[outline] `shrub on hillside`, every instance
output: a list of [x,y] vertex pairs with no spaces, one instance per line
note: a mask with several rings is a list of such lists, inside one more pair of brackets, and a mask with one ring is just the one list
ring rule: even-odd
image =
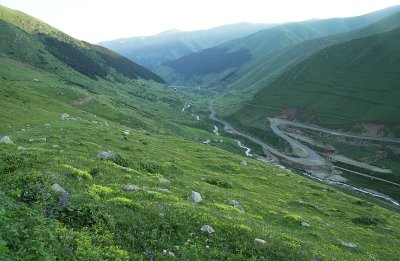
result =
[[226,188],[229,189],[233,188],[232,184],[228,181],[226,181],[216,178],[208,178],[204,180],[206,183],[217,186],[222,188]]
[[37,161],[37,157],[35,155],[26,153],[16,154],[9,154],[4,153],[0,154],[0,173],[5,174],[14,172],[17,170],[32,166],[32,163]]
[[166,173],[166,172],[165,168],[161,165],[154,161],[150,161],[146,162],[139,162],[138,165],[139,169],[146,171],[150,173],[155,174],[157,173],[162,174]]
[[358,224],[369,226],[377,225],[377,224],[381,223],[381,220],[377,218],[373,218],[368,216],[360,216],[352,219],[353,223]]

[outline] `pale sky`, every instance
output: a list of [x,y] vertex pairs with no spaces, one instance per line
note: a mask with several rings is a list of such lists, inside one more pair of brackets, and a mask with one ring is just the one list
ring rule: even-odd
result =
[[306,20],[316,18],[346,17],[359,15],[396,5],[400,5],[400,0],[262,0],[111,0],[0,0],[0,4],[10,8],[22,11],[42,20],[51,25],[78,39],[94,43],[101,41],[127,37],[151,35],[170,29],[176,29],[186,31],[205,29],[221,25],[241,22],[264,23],[277,23]]

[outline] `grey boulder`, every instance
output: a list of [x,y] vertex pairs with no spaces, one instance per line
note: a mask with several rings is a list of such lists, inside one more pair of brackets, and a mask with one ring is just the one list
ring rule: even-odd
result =
[[203,225],[201,228],[201,232],[205,233],[210,235],[211,234],[215,232],[214,230],[211,226],[207,225]]
[[202,199],[201,194],[195,191],[190,191],[192,192],[189,192],[188,198],[195,203],[198,203],[202,201]]
[[7,136],[0,136],[0,143],[3,144],[13,144],[13,141]]
[[267,242],[264,240],[256,238],[255,240],[254,238],[253,244],[256,246],[266,246]]
[[126,191],[141,191],[144,190],[139,187],[135,185],[125,185],[121,187],[121,190]]
[[341,242],[342,245],[346,247],[353,248],[357,248],[358,245],[356,243],[348,242]]
[[235,208],[243,211],[244,210],[240,204],[235,200],[229,200],[226,204]]
[[62,188],[59,184],[55,183],[51,185],[51,189],[56,192],[59,193],[63,193],[67,194],[68,193],[63,187]]
[[97,154],[96,158],[103,160],[109,160],[115,158],[117,155],[112,151],[104,151]]

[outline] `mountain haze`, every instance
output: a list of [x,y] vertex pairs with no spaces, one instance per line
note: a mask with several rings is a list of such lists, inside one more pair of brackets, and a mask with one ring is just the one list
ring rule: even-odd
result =
[[187,32],[175,30],[166,31],[154,36],[136,37],[100,42],[99,44],[115,51],[125,56],[134,61],[143,65],[152,70],[156,71],[163,62],[179,58],[185,55],[218,45],[234,39],[242,37],[272,26],[267,24],[260,24],[240,23],[238,24],[226,25],[206,30]]
[[[324,20],[316,20],[278,25],[258,32],[248,36],[228,42],[219,46],[215,47],[215,51],[205,50],[188,58],[184,57],[163,64],[167,67],[172,67],[173,71],[168,71],[169,75],[164,77],[167,81],[180,84],[183,82],[190,83],[191,81],[195,85],[201,84],[212,85],[229,84],[233,82],[238,78],[243,76],[255,69],[262,63],[270,59],[284,49],[310,39],[323,37],[351,31],[364,27],[400,10],[400,7],[394,7],[356,17],[328,19]],[[204,58],[203,57],[220,50],[221,56],[227,53],[235,52],[242,49],[247,50],[251,54],[252,58],[248,60],[244,60],[241,64],[233,66],[229,63],[222,69],[216,72],[205,74],[200,71],[193,71],[189,74],[185,72],[183,68],[196,64],[196,66],[209,67],[213,67],[213,60]],[[261,80],[260,76],[250,78],[255,82]],[[180,64],[179,68],[175,64]],[[299,52],[299,56],[303,55]]]

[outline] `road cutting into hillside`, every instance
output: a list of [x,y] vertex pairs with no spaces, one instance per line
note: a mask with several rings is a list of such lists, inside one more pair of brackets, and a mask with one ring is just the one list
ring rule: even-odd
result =
[[[271,124],[271,128],[276,135],[286,140],[293,147],[293,151],[298,151],[296,152],[304,157],[300,158],[296,158],[288,156],[280,152],[276,149],[257,138],[235,129],[227,122],[216,117],[216,113],[212,102],[209,104],[210,118],[211,119],[224,125],[224,130],[232,134],[243,137],[261,146],[267,152],[279,158],[287,163],[295,163],[295,167],[300,167],[308,172],[302,174],[314,178],[326,183],[340,186],[386,200],[398,207],[400,203],[390,197],[379,192],[375,192],[370,190],[355,187],[349,184],[339,181],[339,182],[328,179],[318,177],[309,173],[317,169],[321,170],[325,173],[328,173],[335,169],[345,171],[368,178],[377,180],[391,184],[391,185],[400,186],[400,184],[380,178],[332,165],[331,163],[323,158],[314,151],[303,144],[285,134],[285,133],[278,128],[283,125],[292,125],[301,128],[305,126],[310,129],[319,130],[318,127],[303,125],[304,124],[294,123],[279,119],[269,119]],[[388,138],[365,137],[369,140],[391,141],[394,139]],[[324,132],[328,132],[334,135],[341,135],[342,133],[321,128]],[[364,137],[359,135],[346,134],[342,136],[355,138]],[[395,138],[393,142],[397,142]]]
[[[279,128],[282,126],[293,126],[299,128],[304,128],[319,131],[333,135],[366,140],[376,141],[393,142],[395,143],[400,142],[400,139],[383,137],[379,137],[365,136],[354,134],[340,132],[314,126],[285,120],[276,118],[268,118],[272,130],[275,134],[288,142],[293,149],[293,151],[298,157],[290,157],[280,152],[275,148],[267,144],[261,140],[248,134],[242,132],[235,129],[227,122],[216,117],[216,113],[212,103],[210,103],[209,108],[210,114],[210,118],[215,121],[222,123],[225,130],[235,135],[241,136],[246,138],[263,147],[262,148],[281,160],[291,163],[294,163],[296,167],[301,167],[307,170],[318,168],[328,170],[331,163],[321,156],[316,152],[302,143],[288,135]],[[364,168],[376,172],[389,174],[392,172],[388,169],[384,169],[349,159],[345,162],[351,165]],[[337,161],[341,161],[338,159],[345,158],[337,155],[333,157]]]
[[261,146],[265,150],[275,156],[285,160],[289,162],[292,162],[306,169],[310,168],[314,169],[317,168],[324,169],[327,167],[327,163],[324,158],[323,158],[306,146],[290,138],[278,129],[278,125],[275,126],[277,132],[275,132],[277,135],[285,139],[287,138],[291,141],[287,141],[299,151],[301,151],[302,157],[297,158],[288,156],[282,153],[275,148],[267,144],[261,140],[257,138],[243,132],[239,131],[235,129],[227,122],[216,117],[216,112],[213,106],[212,101],[209,106],[210,116],[211,119],[224,125],[225,132],[226,131],[237,136],[241,136]]
[[400,143],[400,139],[398,138],[381,137],[375,136],[366,136],[355,134],[337,131],[324,128],[313,125],[306,124],[297,122],[294,122],[282,119],[274,118],[269,118],[270,122],[273,121],[275,126],[282,126],[284,125],[296,127],[300,128],[313,130],[326,133],[331,135],[344,137],[351,138],[367,140],[374,141],[390,142],[395,143]]

